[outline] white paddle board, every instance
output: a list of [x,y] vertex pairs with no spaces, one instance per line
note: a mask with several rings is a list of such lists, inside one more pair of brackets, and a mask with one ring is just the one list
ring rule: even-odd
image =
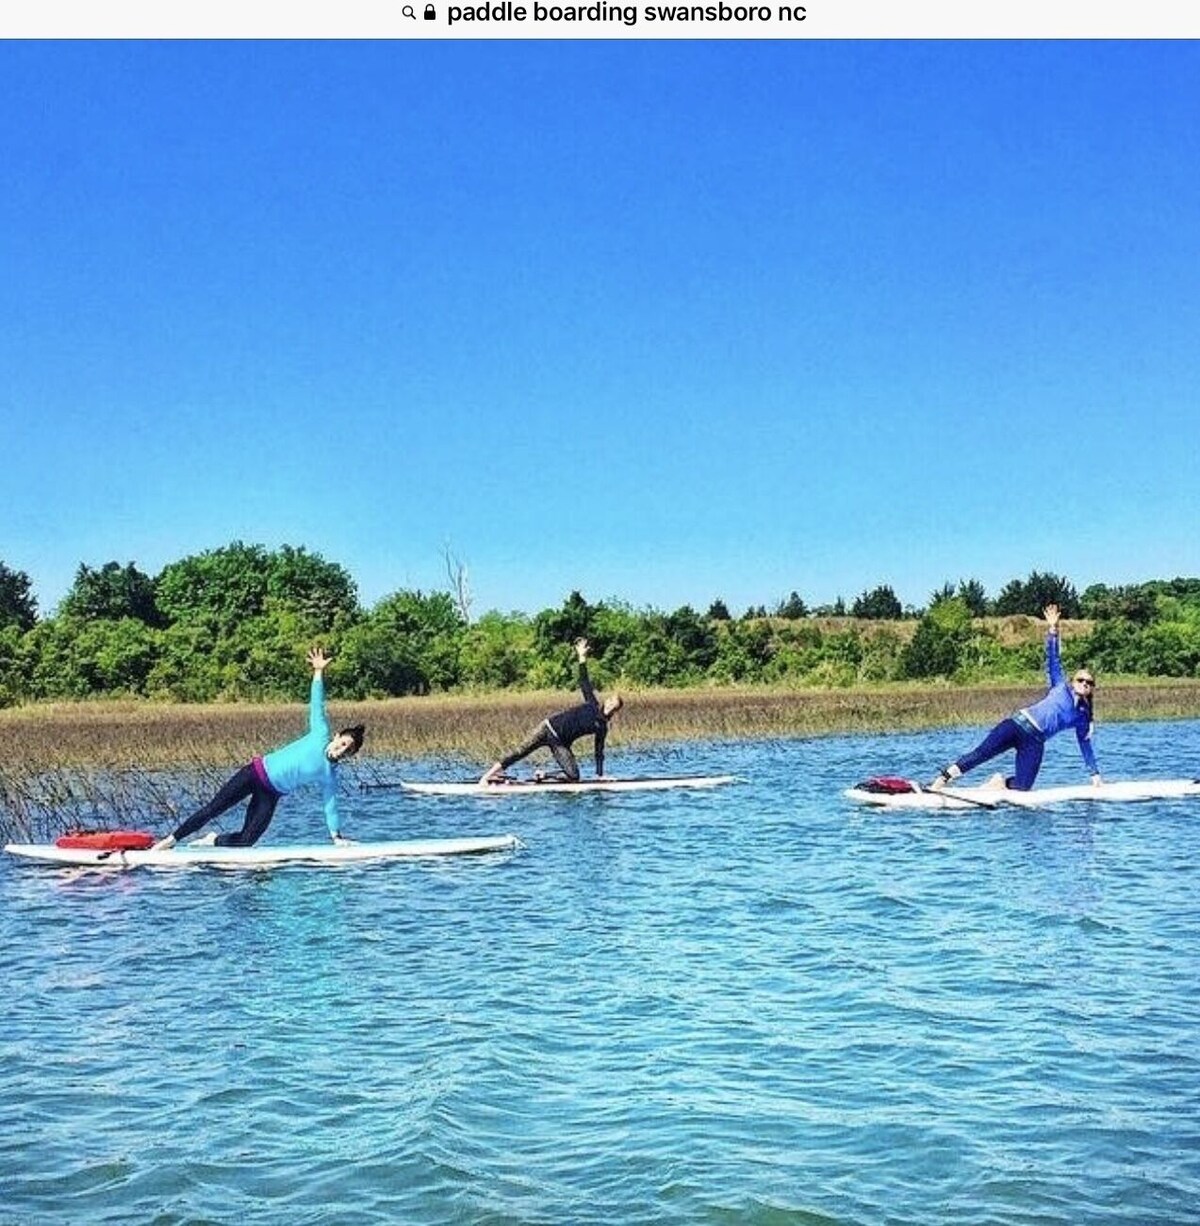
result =
[[399,786],[406,791],[427,795],[480,796],[521,796],[589,792],[625,792],[693,788],[711,788],[734,782],[735,776],[724,775],[720,776],[697,776],[583,779],[575,783],[559,779],[540,781],[532,780],[511,780],[482,784],[477,781],[457,782],[417,782],[401,781]]
[[913,791],[890,792],[872,791],[860,786],[848,789],[843,793],[847,798],[861,805],[890,809],[919,809],[1036,808],[1071,802],[1128,802],[1200,796],[1200,782],[1193,779],[1124,781],[1041,788],[1023,791],[991,787],[958,787],[952,784],[937,792],[912,783]]
[[73,866],[115,868],[151,867],[156,868],[189,868],[203,865],[225,868],[263,868],[290,865],[333,865],[399,859],[412,859],[511,851],[523,846],[514,834],[485,837],[331,844],[230,847],[180,844],[168,850],[149,850],[105,852],[87,848],[63,848],[50,844],[7,844],[4,849],[9,854],[38,862]]

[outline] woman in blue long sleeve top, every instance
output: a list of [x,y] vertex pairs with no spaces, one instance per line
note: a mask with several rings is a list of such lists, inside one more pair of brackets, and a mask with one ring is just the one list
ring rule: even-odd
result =
[[336,790],[336,766],[358,751],[363,742],[364,728],[361,724],[332,734],[324,706],[324,672],[329,660],[320,648],[314,648],[307,656],[313,670],[309,707],[309,729],[307,735],[252,761],[237,772],[208,803],[195,812],[170,835],[155,845],[155,849],[168,849],[242,801],[249,800],[242,829],[236,832],[207,836],[207,840],[221,846],[253,846],[268,828],[280,798],[306,784],[319,783],[322,789],[326,824],[335,844],[346,842],[341,835]]
[[1050,605],[1044,610],[1047,622],[1046,655],[1050,688],[1045,697],[997,724],[978,746],[942,770],[929,786],[935,791],[968,771],[1008,750],[1016,750],[1015,773],[1005,780],[1005,787],[1025,791],[1032,788],[1041,765],[1046,741],[1066,728],[1074,728],[1082,757],[1095,785],[1102,782],[1091,741],[1094,720],[1093,703],[1095,678],[1089,669],[1078,669],[1068,681],[1060,663],[1058,626],[1060,615],[1058,606]]

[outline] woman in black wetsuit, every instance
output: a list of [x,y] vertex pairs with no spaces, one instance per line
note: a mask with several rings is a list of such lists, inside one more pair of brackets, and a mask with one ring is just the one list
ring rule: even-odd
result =
[[550,749],[566,781],[578,782],[580,778],[579,766],[571,747],[576,740],[584,736],[594,736],[596,778],[604,777],[604,748],[609,721],[624,706],[620,695],[611,695],[601,703],[592,687],[586,666],[588,642],[582,638],[574,643],[579,666],[579,685],[585,702],[548,717],[517,750],[495,762],[480,778],[481,783],[502,783],[506,769],[541,748]]

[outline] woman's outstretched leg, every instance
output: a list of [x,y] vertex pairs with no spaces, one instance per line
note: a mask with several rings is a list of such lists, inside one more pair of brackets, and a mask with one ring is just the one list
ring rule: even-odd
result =
[[186,819],[173,833],[172,840],[179,841],[199,831],[202,827],[240,802],[251,796],[260,784],[251,764],[242,768],[223,785],[212,799]]

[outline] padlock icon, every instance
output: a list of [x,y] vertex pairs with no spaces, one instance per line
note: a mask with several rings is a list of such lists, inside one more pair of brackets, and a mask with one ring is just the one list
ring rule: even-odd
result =
[[430,3],[427,3],[424,9],[424,19],[428,21],[436,20],[436,10],[434,4]]

